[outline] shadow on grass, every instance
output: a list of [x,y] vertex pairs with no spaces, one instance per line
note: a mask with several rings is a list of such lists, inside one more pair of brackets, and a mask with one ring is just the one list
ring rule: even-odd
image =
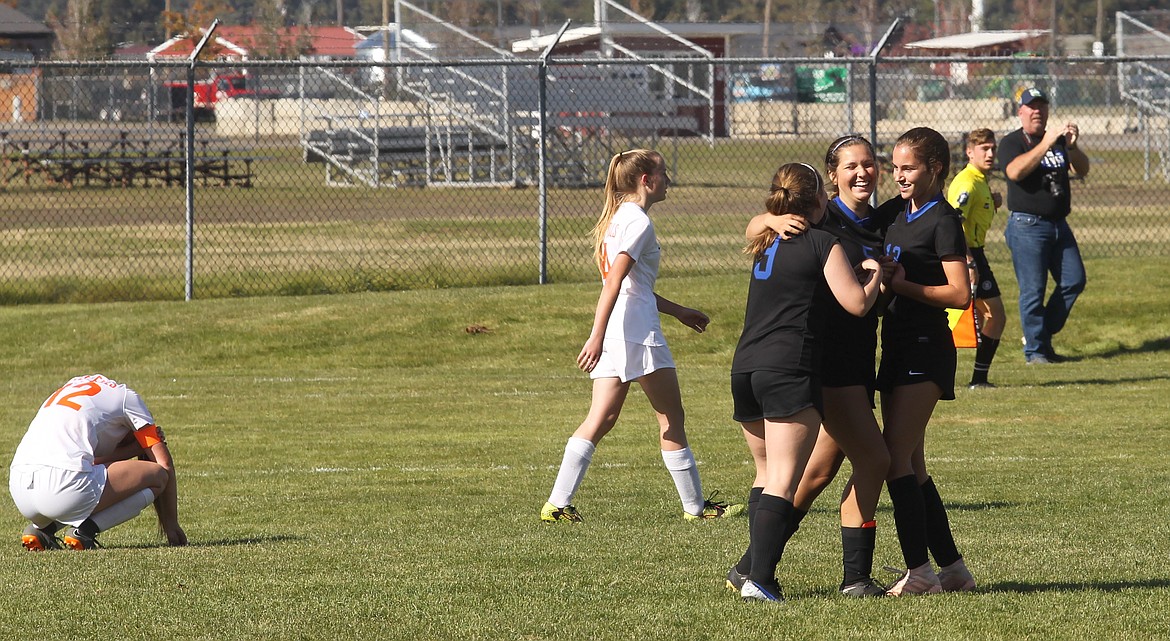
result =
[[1170,351],[1170,337],[1163,337],[1156,339],[1148,340],[1136,347],[1130,347],[1120,346],[1102,353],[1097,356],[1101,358],[1111,358],[1130,354],[1154,352]]
[[[191,543],[187,547],[199,548],[208,547],[222,547],[237,546],[260,545],[264,544],[292,542],[306,540],[307,537],[284,535],[274,535],[229,539],[221,539]],[[170,546],[161,543],[128,545],[116,547],[126,549],[144,549],[165,548]]]
[[1031,387],[1062,387],[1070,385],[1113,385],[1129,383],[1144,383],[1158,381],[1162,381],[1170,379],[1170,375],[1161,375],[1159,376],[1151,376],[1105,379],[1093,378],[1095,379],[1060,379],[1037,383],[1032,383],[1027,386]]
[[[948,512],[982,511],[1017,507],[1021,504],[1003,501],[969,502],[970,503],[950,502],[944,501],[944,505]],[[877,512],[886,513],[893,513],[893,509],[891,505],[887,504],[882,504],[877,507]],[[823,511],[828,512],[836,513],[837,508],[827,508]]]
[[1170,587],[1170,579],[1147,579],[1132,581],[1080,582],[1046,582],[1042,583],[1014,582],[1009,581],[980,586],[979,592],[1010,592],[1025,593],[1048,592],[1082,592],[1086,591],[1115,592],[1131,589],[1157,589]]

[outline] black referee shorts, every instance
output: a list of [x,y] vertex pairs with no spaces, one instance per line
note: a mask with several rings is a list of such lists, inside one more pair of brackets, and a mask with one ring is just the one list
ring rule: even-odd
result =
[[1000,297],[1001,293],[994,275],[990,267],[983,247],[973,247],[969,249],[976,267],[978,280],[975,291],[975,297],[978,299],[987,299]]

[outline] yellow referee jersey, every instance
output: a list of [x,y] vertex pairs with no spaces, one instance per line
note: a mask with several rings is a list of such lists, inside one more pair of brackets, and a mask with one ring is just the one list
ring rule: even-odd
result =
[[969,163],[965,168],[956,175],[950,185],[947,198],[949,203],[962,214],[965,236],[969,247],[982,247],[996,211],[989,185],[983,172]]

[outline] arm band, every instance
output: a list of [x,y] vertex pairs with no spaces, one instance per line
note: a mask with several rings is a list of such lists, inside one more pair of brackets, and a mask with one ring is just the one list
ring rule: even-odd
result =
[[148,425],[148,426],[134,432],[135,437],[140,446],[144,449],[149,449],[154,445],[160,443],[165,443],[165,438],[161,430],[155,425]]

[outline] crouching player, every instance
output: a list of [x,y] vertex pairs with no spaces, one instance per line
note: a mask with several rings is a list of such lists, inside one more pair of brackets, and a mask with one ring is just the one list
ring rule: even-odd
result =
[[[177,498],[174,464],[163,434],[137,392],[99,374],[76,377],[54,392],[41,406],[16,451],[10,469],[10,493],[21,514],[32,523],[23,530],[22,545],[32,552],[65,547],[77,550],[98,548],[97,534],[132,519],[153,502],[161,530],[169,545],[187,545],[187,538],[178,521]],[[55,535],[63,526],[70,526],[59,543]]]

